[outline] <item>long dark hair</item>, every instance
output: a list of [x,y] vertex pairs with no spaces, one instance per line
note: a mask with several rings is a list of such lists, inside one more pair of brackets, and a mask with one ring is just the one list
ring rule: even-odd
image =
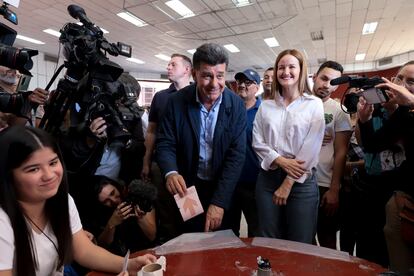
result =
[[99,202],[99,195],[104,187],[109,184],[113,185],[119,192],[122,199],[126,196],[126,190],[125,183],[119,180],[119,181],[115,180],[103,175],[95,175],[90,177],[90,182],[93,183],[93,198],[95,198],[96,202]]
[[[20,126],[12,126],[0,132],[0,206],[10,218],[12,228],[13,228],[15,247],[15,270],[18,276],[29,275],[35,275],[35,270],[38,268],[36,259],[35,248],[32,242],[31,235],[31,229],[25,219],[24,213],[22,208],[18,202],[14,181],[13,170],[17,168],[31,156],[35,151],[44,147],[51,148],[58,156],[62,163],[62,157],[57,145],[53,140],[49,134],[40,129]],[[69,217],[68,196],[68,189],[65,168],[63,178],[56,195],[46,200],[45,209],[45,213],[47,220],[51,226],[58,242],[57,246],[59,259],[57,268],[61,268],[65,264],[70,262],[72,257],[72,236]]]

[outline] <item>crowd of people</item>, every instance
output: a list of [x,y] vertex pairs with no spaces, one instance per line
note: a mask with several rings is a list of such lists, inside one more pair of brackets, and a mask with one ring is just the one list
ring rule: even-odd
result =
[[[104,114],[91,115],[91,108],[74,103],[70,108],[60,133],[54,136],[36,127],[41,115],[25,110],[24,114],[7,115],[10,111],[1,106],[0,159],[0,246],[0,275],[62,275],[64,270],[80,274],[89,269],[120,273],[122,266],[122,257],[128,250],[136,251],[161,244],[183,233],[231,229],[239,237],[242,212],[246,218],[249,237],[266,237],[284,239],[343,250],[369,260],[405,275],[414,267],[414,233],[412,223],[414,204],[414,187],[411,183],[410,168],[414,168],[414,62],[405,63],[392,80],[385,79],[376,87],[386,90],[390,100],[382,104],[369,104],[361,95],[356,112],[351,117],[331,95],[338,87],[329,82],[343,75],[343,67],[333,60],[322,64],[313,77],[313,87],[309,85],[307,63],[302,53],[294,48],[279,53],[272,67],[265,70],[262,82],[259,73],[249,68],[235,74],[233,84],[226,87],[226,73],[229,62],[228,51],[218,44],[206,43],[197,48],[191,59],[181,54],[173,54],[166,70],[171,86],[155,94],[148,114],[148,125],[143,126],[141,109],[134,105],[130,111],[131,119],[123,122],[129,136],[126,142],[122,128],[114,134],[114,119]],[[173,196],[184,197],[191,186],[195,187],[205,212],[186,221],[182,218]],[[137,101],[141,89],[135,78],[124,72],[115,85],[107,88],[134,92],[120,102]],[[155,261],[155,256],[148,254],[129,260],[128,271],[131,276],[144,265]],[[37,88],[29,97],[29,106],[47,105],[47,91]],[[15,84],[17,71],[10,69],[0,70],[0,83]],[[6,86],[1,93],[16,93]],[[340,248],[337,248],[337,233],[340,229]],[[11,117],[24,117],[19,122]],[[263,94],[258,95],[262,83]]]

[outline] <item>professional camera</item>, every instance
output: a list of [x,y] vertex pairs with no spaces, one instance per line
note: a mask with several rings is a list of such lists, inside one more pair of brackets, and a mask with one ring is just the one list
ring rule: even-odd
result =
[[[101,91],[96,91],[92,94],[92,98],[86,99],[89,93],[85,93],[84,102],[90,103],[86,108],[84,121],[91,121],[98,117],[101,117],[105,120],[107,127],[108,144],[119,143],[128,146],[128,142],[131,138],[131,134],[128,128],[134,121],[139,122],[141,118],[140,111],[137,102],[139,94],[140,88],[137,82],[133,77],[126,73],[122,73],[116,82],[102,82],[100,87],[93,87],[97,90],[102,89]],[[129,84],[130,78],[137,84],[137,88]]]
[[[371,78],[355,76],[343,76],[330,81],[330,85],[338,85],[346,83],[349,83],[349,86],[347,90],[343,95],[341,101],[342,105],[346,107],[346,110],[342,110],[347,113],[355,113],[357,110],[357,105],[359,101],[359,97],[362,96],[364,97],[368,104],[374,104],[387,102],[389,99],[387,94],[385,90],[374,87],[379,84],[384,82],[380,77],[376,76]],[[350,92],[350,88],[357,88],[362,91],[354,93]]]
[[105,54],[109,54],[114,56],[121,55],[131,57],[131,47],[122,43],[110,43],[104,38],[102,30],[88,19],[83,9],[75,5],[68,5],[68,12],[74,19],[79,19],[82,24],[68,23],[60,30],[61,34],[59,40],[64,49],[65,62],[54,75],[48,86],[49,88],[62,68],[67,67],[65,77],[59,81],[56,92],[51,95],[50,103],[45,108],[45,114],[39,126],[52,133],[59,132],[64,117],[69,108],[77,105],[81,107],[81,112],[85,112],[85,121],[89,122],[100,116],[108,121],[108,142],[116,141],[125,144],[131,135],[123,124],[122,114],[117,106],[118,88],[123,85],[116,81],[124,71],[119,65],[109,60]]
[[153,204],[157,197],[157,191],[156,187],[149,183],[147,183],[141,180],[136,179],[132,180],[128,187],[128,192],[125,201],[129,204],[134,206],[138,206],[140,210],[146,213],[151,211],[153,207]]

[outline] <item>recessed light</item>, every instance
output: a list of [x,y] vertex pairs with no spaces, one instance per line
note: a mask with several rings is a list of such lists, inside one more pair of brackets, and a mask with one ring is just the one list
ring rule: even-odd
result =
[[240,7],[247,6],[253,4],[248,0],[232,0],[233,2],[236,6],[236,7]]
[[28,37],[21,35],[17,35],[16,38],[22,40],[36,44],[42,45],[40,44],[45,44],[44,42]]
[[227,44],[223,46],[229,51],[233,53],[240,52],[240,50],[233,44]]
[[196,49],[191,49],[186,51],[193,55],[196,51]]
[[58,31],[51,29],[46,29],[42,31],[44,32],[57,37],[60,37],[61,33]]
[[183,17],[184,18],[195,16],[195,14],[186,6],[180,1],[178,0],[170,0],[172,1],[167,1],[165,4],[168,6]]
[[355,59],[357,61],[361,61],[365,59],[366,54],[364,53],[359,53],[361,54],[356,54]]
[[377,27],[378,23],[379,22],[372,22],[370,23],[365,23],[362,31],[362,34],[365,35],[374,33]]
[[276,47],[280,46],[278,42],[275,37],[268,37],[270,38],[265,38],[264,40],[266,44],[270,47]]
[[169,56],[162,54],[158,54],[154,56],[162,60],[166,61],[170,61],[171,58]]
[[117,15],[127,21],[137,26],[138,27],[142,27],[147,25],[147,23],[129,12],[121,12],[117,14]]
[[128,58],[125,60],[139,64],[144,64],[145,62],[139,59],[135,58]]

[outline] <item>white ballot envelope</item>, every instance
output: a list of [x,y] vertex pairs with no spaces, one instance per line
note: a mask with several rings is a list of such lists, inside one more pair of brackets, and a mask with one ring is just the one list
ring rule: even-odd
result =
[[129,248],[124,258],[123,267],[121,272],[126,272],[127,270],[128,264],[128,260],[130,255],[130,251]]
[[178,194],[174,194],[174,198],[179,209],[182,217],[184,221],[186,221],[204,212],[203,208],[198,196],[195,186],[191,186],[191,187],[187,189],[187,192],[185,196],[181,198]]

